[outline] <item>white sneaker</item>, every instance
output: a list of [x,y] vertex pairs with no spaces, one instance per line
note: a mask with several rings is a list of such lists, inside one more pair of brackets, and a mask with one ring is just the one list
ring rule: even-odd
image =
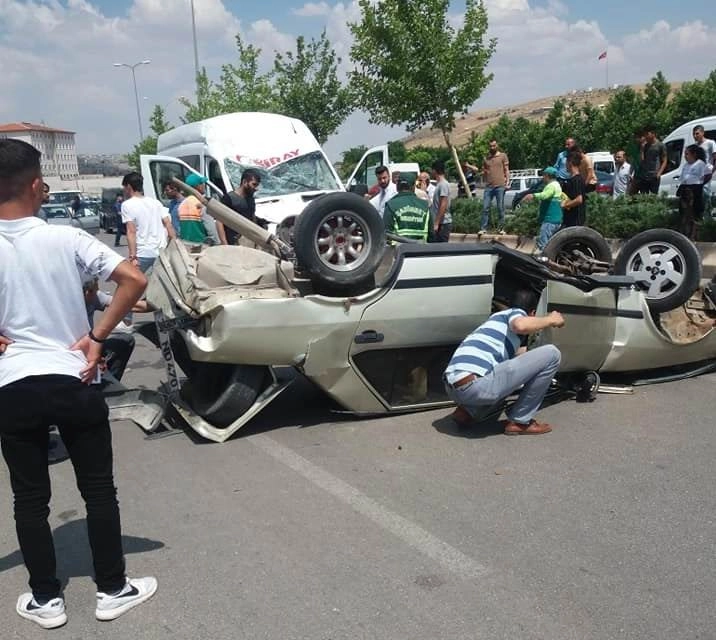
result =
[[16,607],[17,613],[22,617],[32,621],[45,629],[51,629],[64,625],[67,621],[67,616],[65,612],[65,604],[63,598],[59,597],[52,599],[43,605],[39,605],[35,600],[32,593],[24,593],[19,596]]
[[112,332],[133,334],[136,331],[134,326],[132,324],[128,324],[121,320],[118,325],[114,328]]
[[112,595],[105,593],[97,592],[97,596],[96,618],[102,621],[114,620],[131,609],[141,604],[150,598],[156,592],[158,584],[156,578],[152,577],[144,577],[131,579],[127,578],[126,584],[120,592]]

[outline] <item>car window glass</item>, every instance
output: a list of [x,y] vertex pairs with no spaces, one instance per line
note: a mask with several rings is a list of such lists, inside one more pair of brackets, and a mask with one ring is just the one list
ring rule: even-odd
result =
[[200,165],[200,155],[188,155],[186,156],[180,156],[180,159],[184,161],[188,165],[194,169],[198,172],[201,172]]
[[375,169],[383,163],[383,152],[377,151],[366,156],[355,175],[355,179],[358,184],[365,184],[369,189],[377,183],[377,178],[375,175]]
[[518,179],[511,179],[509,189],[512,190],[519,190],[520,188],[520,180]]
[[[211,157],[207,156],[206,160],[207,162],[207,176],[210,182],[217,186],[223,193],[219,195],[223,195],[227,190],[225,186],[218,161]],[[213,189],[209,184],[207,187],[210,193]]]
[[183,165],[177,162],[161,160],[155,160],[150,162],[150,172],[152,181],[158,199],[166,206],[168,206],[169,201],[164,194],[162,184],[175,176],[184,182],[189,170]]
[[401,349],[369,350],[353,355],[353,361],[368,382],[383,399],[393,407],[408,406],[446,401],[447,397],[442,379],[442,375],[458,344],[448,346]]
[[683,139],[676,139],[665,143],[667,156],[667,166],[666,171],[672,171],[678,169],[681,163],[683,153],[684,143]]

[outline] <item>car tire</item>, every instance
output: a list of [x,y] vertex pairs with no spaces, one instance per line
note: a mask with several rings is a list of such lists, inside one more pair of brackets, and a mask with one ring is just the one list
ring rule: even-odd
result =
[[624,244],[615,261],[615,273],[619,275],[627,275],[634,278],[638,286],[644,293],[650,310],[655,313],[665,313],[685,303],[699,286],[702,275],[702,262],[697,248],[687,237],[673,230],[667,229],[651,229],[635,235]]
[[330,193],[313,200],[297,218],[295,229],[295,250],[299,267],[308,274],[317,293],[325,291],[327,296],[338,290],[344,295],[357,295],[362,292],[381,262],[386,243],[386,236],[382,219],[376,210],[367,200],[352,193]]
[[603,262],[612,263],[612,253],[609,245],[602,235],[593,229],[581,226],[564,228],[553,235],[550,239],[542,252],[544,256],[557,263],[563,263],[572,250],[577,249],[594,259]]
[[259,394],[264,388],[270,374],[266,366],[240,365],[217,363],[194,363],[194,375],[191,377],[190,406],[200,416],[216,427],[225,428],[240,417],[252,406]]

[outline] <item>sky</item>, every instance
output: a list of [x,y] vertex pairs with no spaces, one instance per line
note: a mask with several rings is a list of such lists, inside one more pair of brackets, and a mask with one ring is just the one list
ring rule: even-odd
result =
[[[148,58],[152,62],[135,69],[144,131],[149,131],[148,116],[155,103],[164,106],[171,123],[178,124],[184,110],[177,98],[193,94],[194,62],[191,29],[190,0],[0,0],[0,66],[3,82],[0,94],[0,123],[28,121],[75,131],[78,153],[123,153],[131,150],[139,136],[131,74],[128,69],[112,67],[115,62],[132,64]],[[644,83],[660,69],[673,82],[705,77],[716,65],[716,19],[711,0],[691,0],[687,3],[659,0],[485,0],[489,21],[489,35],[498,38],[497,49],[487,68],[495,77],[473,108],[493,108],[605,84],[606,63],[598,55],[608,50],[609,84]],[[200,63],[215,79],[222,64],[236,60],[235,34],[262,49],[261,65],[267,71],[276,52],[294,48],[296,36],[315,37],[324,29],[342,60],[341,73],[349,71],[350,32],[347,23],[359,20],[358,0],[304,2],[299,0],[194,0]],[[331,160],[338,160],[342,151],[361,144],[374,145],[402,138],[404,130],[368,124],[367,115],[355,112],[324,145]],[[452,0],[450,10],[452,23],[459,24],[466,3]],[[469,73],[470,61],[465,59],[465,70]]]

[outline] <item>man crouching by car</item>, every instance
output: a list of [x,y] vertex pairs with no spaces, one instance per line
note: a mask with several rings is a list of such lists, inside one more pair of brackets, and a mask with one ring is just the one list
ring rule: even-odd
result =
[[494,405],[521,387],[517,400],[507,411],[508,422],[503,433],[507,435],[536,435],[550,432],[552,428],[549,424],[537,422],[534,418],[547,392],[561,361],[560,351],[553,345],[544,345],[529,351],[522,345],[522,337],[550,327],[559,329],[565,325],[561,314],[555,310],[546,316],[536,318],[537,297],[532,291],[520,289],[514,295],[511,308],[493,314],[464,339],[453,355],[443,375],[447,394],[458,406],[452,417],[460,426],[467,426],[479,411]]

